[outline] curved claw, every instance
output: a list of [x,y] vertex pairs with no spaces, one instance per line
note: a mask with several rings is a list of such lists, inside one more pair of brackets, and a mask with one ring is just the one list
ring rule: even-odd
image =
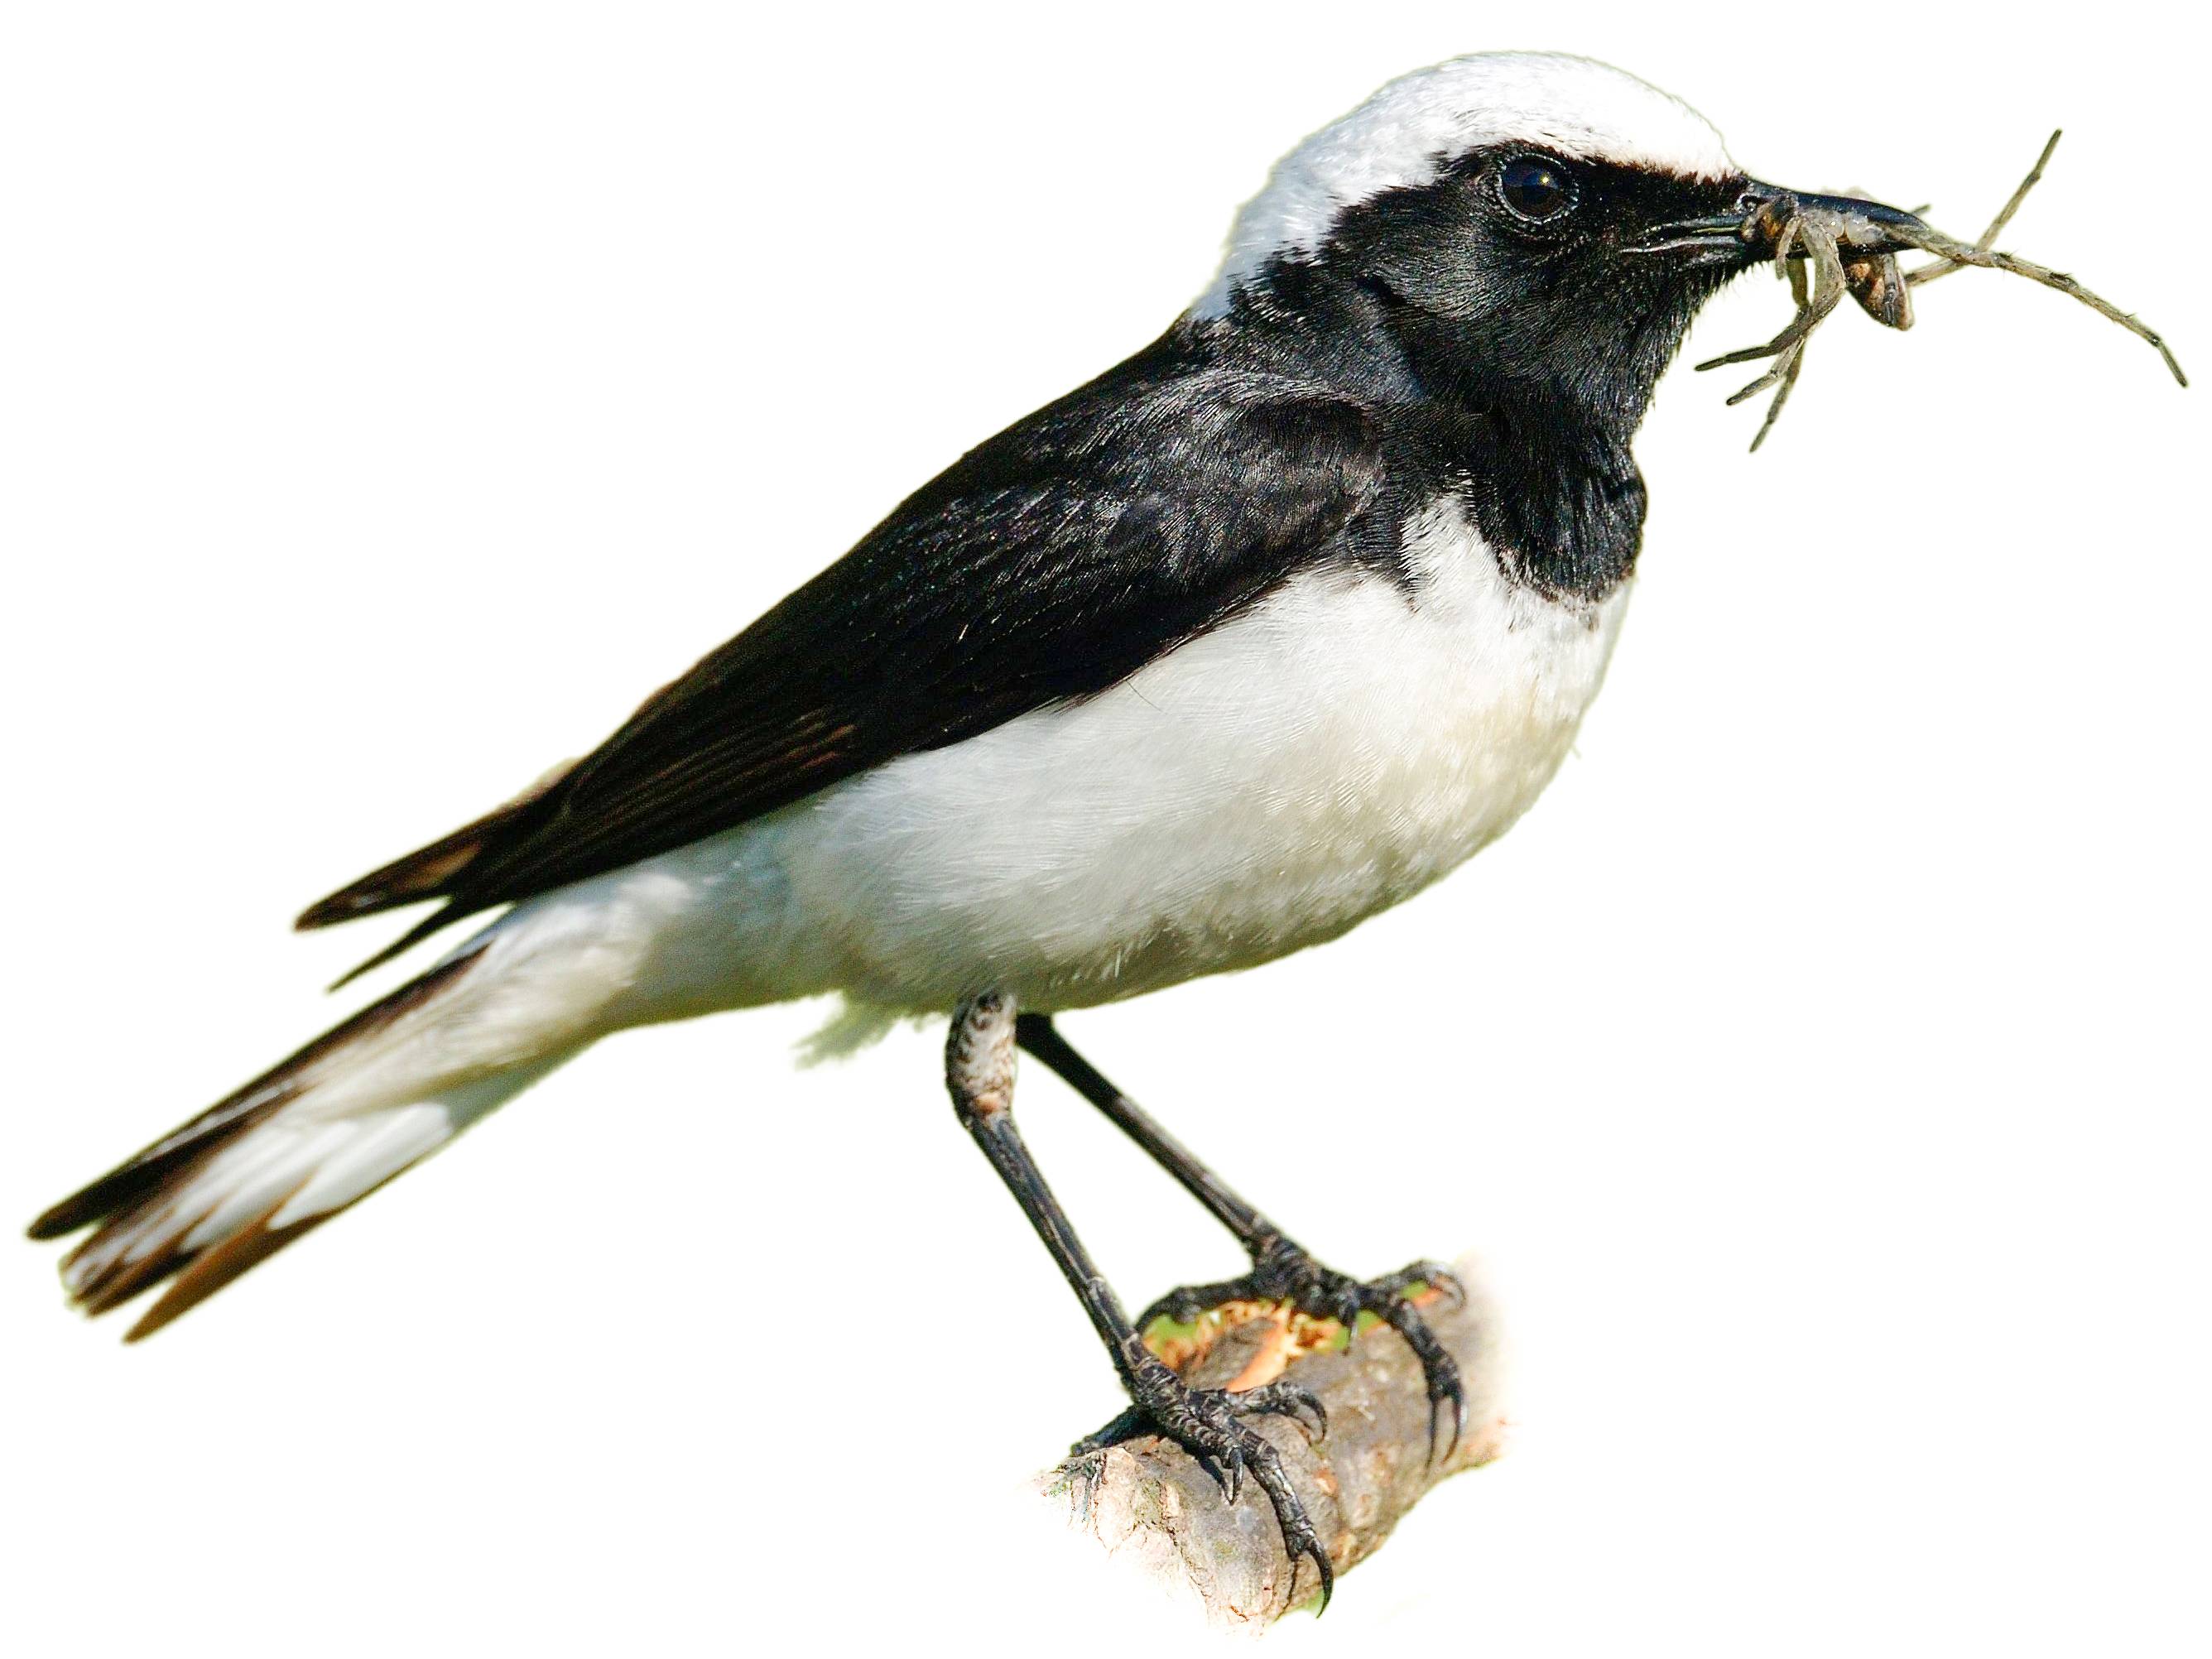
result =
[[1301,1556],[1314,1562],[1319,1581],[1320,1603],[1316,1613],[1324,1611],[1333,1594],[1334,1570],[1320,1542],[1304,1505],[1291,1487],[1279,1456],[1272,1446],[1255,1438],[1253,1462],[1255,1478],[1267,1497],[1276,1516],[1293,1580]]
[[1287,1417],[1298,1425],[1310,1444],[1326,1437],[1328,1420],[1326,1408],[1311,1390],[1286,1378],[1279,1379],[1229,1396],[1231,1406],[1239,1415],[1276,1414]]
[[1311,1441],[1327,1431],[1326,1411],[1310,1389],[1283,1378],[1242,1393],[1188,1388],[1166,1366],[1155,1360],[1138,1366],[1127,1378],[1135,1400],[1131,1407],[1078,1447],[1089,1449],[1149,1427],[1182,1447],[1216,1482],[1229,1504],[1238,1502],[1247,1470],[1265,1493],[1275,1516],[1293,1577],[1302,1557],[1314,1563],[1324,1608],[1333,1591],[1333,1569],[1303,1502],[1292,1488],[1276,1447],[1238,1419],[1272,1412],[1290,1417]]
[[1464,1308],[1468,1298],[1464,1285],[1455,1273],[1440,1263],[1422,1259],[1371,1283],[1370,1290],[1384,1296],[1401,1296],[1414,1284],[1423,1284],[1444,1297],[1454,1309]]
[[1365,1287],[1367,1308],[1401,1335],[1422,1366],[1430,1407],[1428,1462],[1432,1465],[1437,1462],[1437,1440],[1443,1407],[1449,1404],[1454,1427],[1441,1455],[1447,1460],[1457,1448],[1464,1430],[1465,1394],[1456,1362],[1434,1335],[1419,1311],[1402,1292],[1413,1283],[1425,1283],[1449,1297],[1455,1307],[1465,1307],[1466,1288],[1454,1274],[1436,1262],[1419,1261]]
[[1333,1595],[1333,1569],[1327,1555],[1321,1547],[1317,1539],[1308,1538],[1289,1554],[1291,1570],[1294,1578],[1298,1561],[1302,1557],[1311,1561],[1316,1568],[1319,1582],[1319,1601],[1315,1609],[1316,1617],[1325,1612]]
[[1446,1392],[1432,1390],[1430,1396],[1429,1462],[1432,1467],[1438,1460],[1436,1450],[1436,1436],[1442,1407],[1448,1402],[1451,1407],[1453,1424],[1451,1435],[1443,1449],[1443,1459],[1449,1460],[1461,1441],[1464,1427],[1463,1395],[1459,1390]]
[[1219,1453],[1215,1454],[1218,1462],[1214,1472],[1227,1503],[1233,1506],[1238,1500],[1246,1465],[1243,1447],[1239,1438],[1231,1437]]
[[[1466,1306],[1467,1290],[1455,1274],[1437,1262],[1421,1259],[1371,1282],[1363,1283],[1323,1267],[1291,1240],[1277,1239],[1257,1257],[1253,1272],[1238,1279],[1171,1291],[1154,1303],[1138,1322],[1141,1330],[1163,1312],[1188,1324],[1207,1309],[1244,1298],[1289,1304],[1311,1316],[1334,1317],[1344,1327],[1348,1342],[1357,1336],[1359,1313],[1369,1312],[1393,1328],[1407,1341],[1422,1368],[1430,1406],[1429,1459],[1434,1464],[1443,1406],[1451,1406],[1453,1427],[1441,1455],[1449,1459],[1462,1437],[1467,1404],[1457,1366],[1405,1292],[1416,1283],[1429,1285],[1457,1308]],[[1239,1413],[1279,1409],[1307,1426],[1299,1411],[1285,1406],[1292,1386],[1279,1379],[1243,1395]],[[1307,1390],[1297,1391],[1311,1403],[1321,1433],[1326,1431],[1326,1419]]]
[[[1283,1376],[1242,1393],[1188,1388],[1158,1359],[1146,1359],[1128,1377],[1137,1403],[1079,1448],[1089,1449],[1152,1427],[1188,1450],[1232,1504],[1241,1498],[1247,1472],[1269,1498],[1294,1577],[1302,1559],[1313,1563],[1323,1610],[1333,1595],[1334,1570],[1304,1504],[1291,1487],[1276,1445],[1239,1419],[1263,1414],[1288,1416],[1312,1445],[1328,1435],[1327,1409],[1310,1389]],[[1212,1309],[1247,1299],[1288,1304],[1310,1316],[1334,1317],[1344,1326],[1347,1341],[1356,1336],[1361,1312],[1370,1312],[1403,1337],[1422,1369],[1429,1402],[1429,1462],[1451,1457],[1463,1437],[1467,1403],[1457,1365],[1406,1293],[1416,1284],[1426,1285],[1456,1308],[1467,1305],[1468,1292],[1457,1277],[1440,1264],[1425,1259],[1365,1285],[1322,1266],[1294,1243],[1277,1237],[1255,1250],[1253,1272],[1237,1279],[1173,1289],[1146,1309],[1136,1323],[1140,1332],[1163,1316],[1188,1325]],[[1441,1433],[1445,1407],[1452,1413],[1449,1435]]]

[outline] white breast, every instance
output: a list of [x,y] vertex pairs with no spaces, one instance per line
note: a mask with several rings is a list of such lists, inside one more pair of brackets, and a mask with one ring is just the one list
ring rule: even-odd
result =
[[1512,585],[1455,504],[1432,507],[1407,534],[1413,584],[1341,571],[1310,574],[1096,698],[1030,714],[949,748],[904,757],[735,831],[524,906],[513,920],[582,924],[629,989],[617,1024],[842,989],[857,1002],[939,1012],[981,987],[1005,986],[1038,1008],[1084,1006],[1268,959],[1334,936],[1447,872],[1511,825],[1554,774],[1601,678],[1626,602],[1625,590],[1595,606],[1553,603]]

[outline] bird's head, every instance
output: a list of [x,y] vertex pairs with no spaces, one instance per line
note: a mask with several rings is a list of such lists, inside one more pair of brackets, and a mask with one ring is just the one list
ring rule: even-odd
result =
[[1292,150],[1237,218],[1224,267],[1194,310],[1199,318],[1267,315],[1358,303],[1378,316],[1431,391],[1489,401],[1515,391],[1632,428],[1699,307],[1732,275],[1773,253],[1762,204],[1776,198],[1826,202],[1869,224],[1918,222],[1880,204],[1787,194],[1749,179],[1730,157],[1717,130],[1685,103],[1632,76],[1589,59],[1556,54],[1504,53],[1462,58],[1400,78]]

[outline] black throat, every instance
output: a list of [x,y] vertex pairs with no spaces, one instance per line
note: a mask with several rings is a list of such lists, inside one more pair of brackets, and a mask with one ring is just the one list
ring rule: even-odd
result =
[[1480,400],[1449,393],[1435,398],[1427,421],[1432,453],[1450,469],[1444,484],[1458,495],[1511,579],[1552,599],[1593,603],[1604,599],[1634,572],[1647,506],[1647,489],[1630,450],[1636,418],[1559,395],[1553,388],[1495,381]]
[[[1346,213],[1321,258],[1275,259],[1236,294],[1230,319],[1233,348],[1352,395],[1382,417],[1395,471],[1426,496],[1456,495],[1513,580],[1553,599],[1583,605],[1602,600],[1634,572],[1648,498],[1630,447],[1656,387],[1699,307],[1728,279],[1725,269],[1686,273],[1620,259],[1611,246],[1594,246],[1577,262],[1553,252],[1516,270],[1510,249],[1486,248],[1474,259],[1452,240],[1446,215],[1470,186],[1457,167],[1433,185],[1387,193]],[[1625,224],[1662,217],[1683,188],[1678,181],[1629,178],[1613,185],[1613,205]]]

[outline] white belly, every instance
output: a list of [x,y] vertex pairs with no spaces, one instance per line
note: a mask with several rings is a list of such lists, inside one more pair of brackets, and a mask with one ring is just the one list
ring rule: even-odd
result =
[[1330,938],[1427,885],[1506,830],[1553,777],[1601,680],[1626,601],[1625,589],[1597,606],[1565,606],[1512,586],[1457,510],[1437,508],[1408,537],[1419,577],[1413,587],[1341,571],[1310,575],[1091,700],[1033,713],[951,747],[901,758],[742,829],[532,902],[510,920],[595,936],[605,969],[628,985],[616,1024],[840,990],[857,1001],[898,1010],[942,1011],[977,989],[1003,986],[1035,1008],[1079,1007],[1263,961]]

